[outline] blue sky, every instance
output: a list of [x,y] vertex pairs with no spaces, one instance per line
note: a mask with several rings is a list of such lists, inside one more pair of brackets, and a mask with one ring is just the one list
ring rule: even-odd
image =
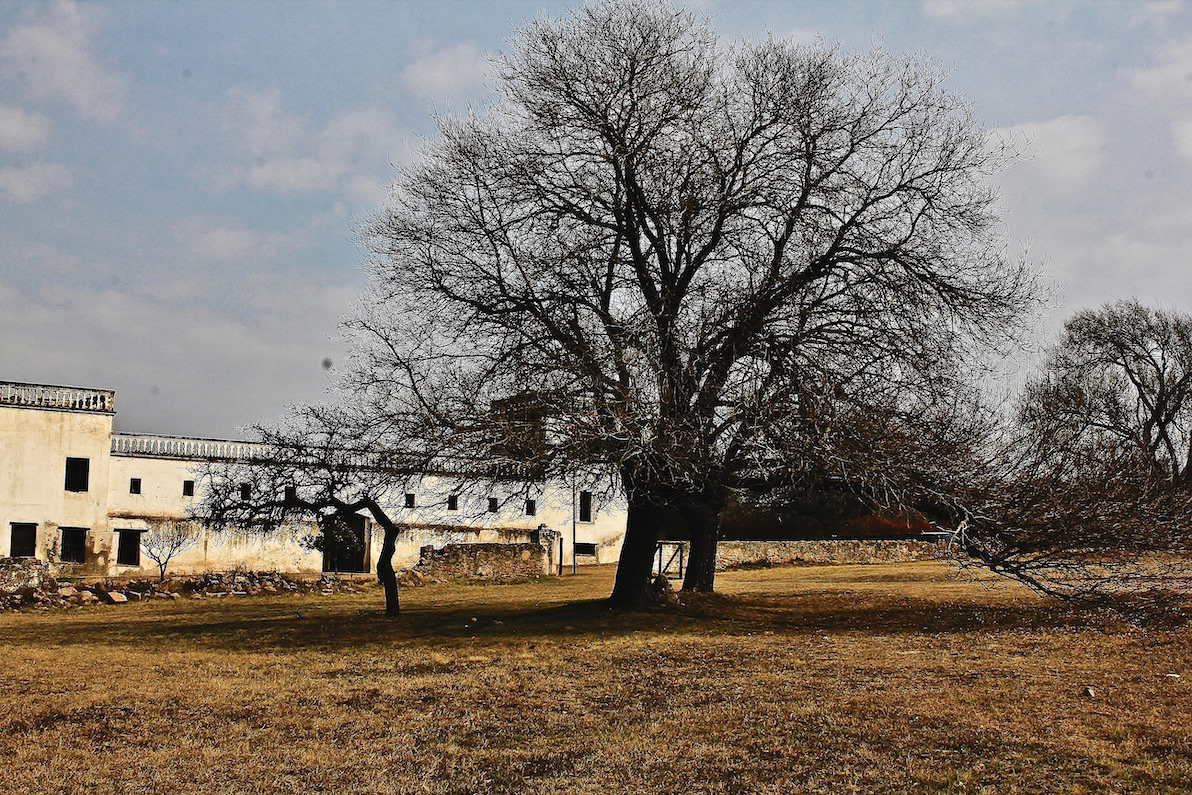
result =
[[[321,362],[342,357],[335,324],[364,284],[352,223],[382,208],[393,167],[416,155],[420,136],[434,135],[432,112],[458,111],[485,100],[485,53],[501,49],[514,26],[537,14],[560,15],[573,3],[545,2],[257,2],[0,3],[0,379],[116,388],[119,429],[226,437],[247,423],[279,414],[287,402],[317,399],[328,379]],[[1183,311],[1192,310],[1192,10],[1186,2],[1016,2],[1012,0],[805,2],[700,2],[724,40],[763,34],[838,41],[846,48],[925,52],[951,70],[950,88],[972,100],[987,126],[1024,144],[1025,157],[1000,177],[1007,245],[1027,252],[1059,285],[1052,330],[1073,310],[1128,296]]]

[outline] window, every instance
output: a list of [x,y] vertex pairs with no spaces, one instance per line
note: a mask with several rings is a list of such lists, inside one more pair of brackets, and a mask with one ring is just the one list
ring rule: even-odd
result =
[[130,478],[129,494],[142,494],[142,478]]
[[499,504],[497,497],[489,497],[488,500],[488,509],[487,509],[489,513],[497,513]]
[[61,527],[60,531],[61,535],[61,542],[59,558],[62,563],[84,563],[87,529],[74,527]]
[[118,530],[117,565],[140,566],[140,546],[141,530]]
[[83,458],[67,457],[66,461],[65,474],[65,490],[73,492],[87,492],[89,483],[89,458]]
[[532,499],[527,499],[525,503],[525,515],[530,516],[536,515],[536,500]]
[[194,497],[194,488],[195,482],[192,480],[183,480],[182,496],[190,497]]
[[581,491],[579,494],[579,514],[578,521],[583,522],[593,522],[592,501],[592,493],[588,491]]
[[252,490],[250,484],[241,484],[239,488],[239,493],[241,501],[247,501],[251,498],[251,494]]
[[297,501],[297,494],[295,486],[286,486],[284,490],[284,496],[283,501],[287,504],[291,504]]
[[447,511],[458,511],[458,495],[454,494],[448,496],[447,501]]
[[37,525],[33,523],[10,523],[11,530],[10,549],[9,556],[15,558],[23,557],[30,558],[35,557],[36,545],[36,531]]
[[405,508],[410,509],[415,507],[416,503],[415,494],[411,493],[405,493],[404,498],[404,504]]

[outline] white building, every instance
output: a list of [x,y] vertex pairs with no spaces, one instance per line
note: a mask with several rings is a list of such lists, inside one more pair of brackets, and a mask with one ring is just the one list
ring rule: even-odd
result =
[[[113,432],[115,393],[109,390],[0,382],[0,556],[37,558],[65,574],[119,576],[156,574],[156,565],[142,553],[142,533],[160,520],[184,520],[195,498],[195,467],[206,460],[245,457],[250,446],[242,442]],[[400,537],[393,565],[400,567],[415,564],[422,546],[474,542],[524,541],[542,524],[562,534],[562,563],[600,563],[616,561],[624,533],[626,516],[623,501],[600,502],[600,497],[566,487],[512,485],[506,493],[471,494],[447,478],[427,478],[387,509],[390,516],[411,528]],[[182,573],[243,569],[306,573],[345,568],[345,560],[332,561],[300,542],[312,529],[298,528],[288,534],[263,537],[198,528],[198,543],[171,561],[170,571]],[[363,516],[364,553],[347,566],[352,570],[374,572],[381,533]]]

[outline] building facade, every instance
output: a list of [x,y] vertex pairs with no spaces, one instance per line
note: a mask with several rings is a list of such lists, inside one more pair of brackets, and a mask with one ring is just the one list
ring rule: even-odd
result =
[[[188,525],[194,539],[169,562],[170,572],[189,573],[243,569],[309,574],[325,571],[374,572],[380,545],[380,531],[363,515],[355,522],[363,549],[351,556],[328,556],[312,548],[313,525],[298,525],[268,537],[228,531],[218,533],[189,522],[189,510],[197,499],[196,468],[207,460],[248,458],[253,446],[244,442],[114,432],[115,393],[111,390],[0,382],[0,556],[33,558],[45,562],[61,574],[84,576],[143,576],[157,573],[157,565],[146,553],[146,541],[162,528],[175,524]],[[538,537],[541,525],[561,535],[562,545],[551,557],[565,565],[616,561],[625,529],[625,503],[558,484],[513,484],[480,494],[447,477],[425,477],[410,491],[392,495],[385,512],[407,528],[400,537],[393,565],[404,568],[417,562],[422,546],[441,547],[447,543],[522,542]]]

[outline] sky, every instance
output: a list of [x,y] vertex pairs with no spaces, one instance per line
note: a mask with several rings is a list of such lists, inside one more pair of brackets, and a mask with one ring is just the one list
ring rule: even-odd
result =
[[[575,2],[26,2],[0,1],[0,380],[115,388],[118,430],[224,438],[283,412],[287,403],[318,400],[344,351],[336,326],[365,285],[355,226],[383,208],[395,167],[416,156],[420,141],[435,134],[434,115],[463,111],[487,98],[487,55],[502,50],[515,27],[538,15],[560,16]],[[947,86],[972,101],[986,127],[1021,144],[1021,160],[997,177],[1006,245],[1036,263],[1056,287],[1044,328],[1054,332],[1073,311],[1128,297],[1177,311],[1192,311],[1192,6],[1181,0],[1114,2],[975,0],[696,2],[726,43],[769,33],[803,42],[836,41],[845,49],[925,53],[951,71]]]

